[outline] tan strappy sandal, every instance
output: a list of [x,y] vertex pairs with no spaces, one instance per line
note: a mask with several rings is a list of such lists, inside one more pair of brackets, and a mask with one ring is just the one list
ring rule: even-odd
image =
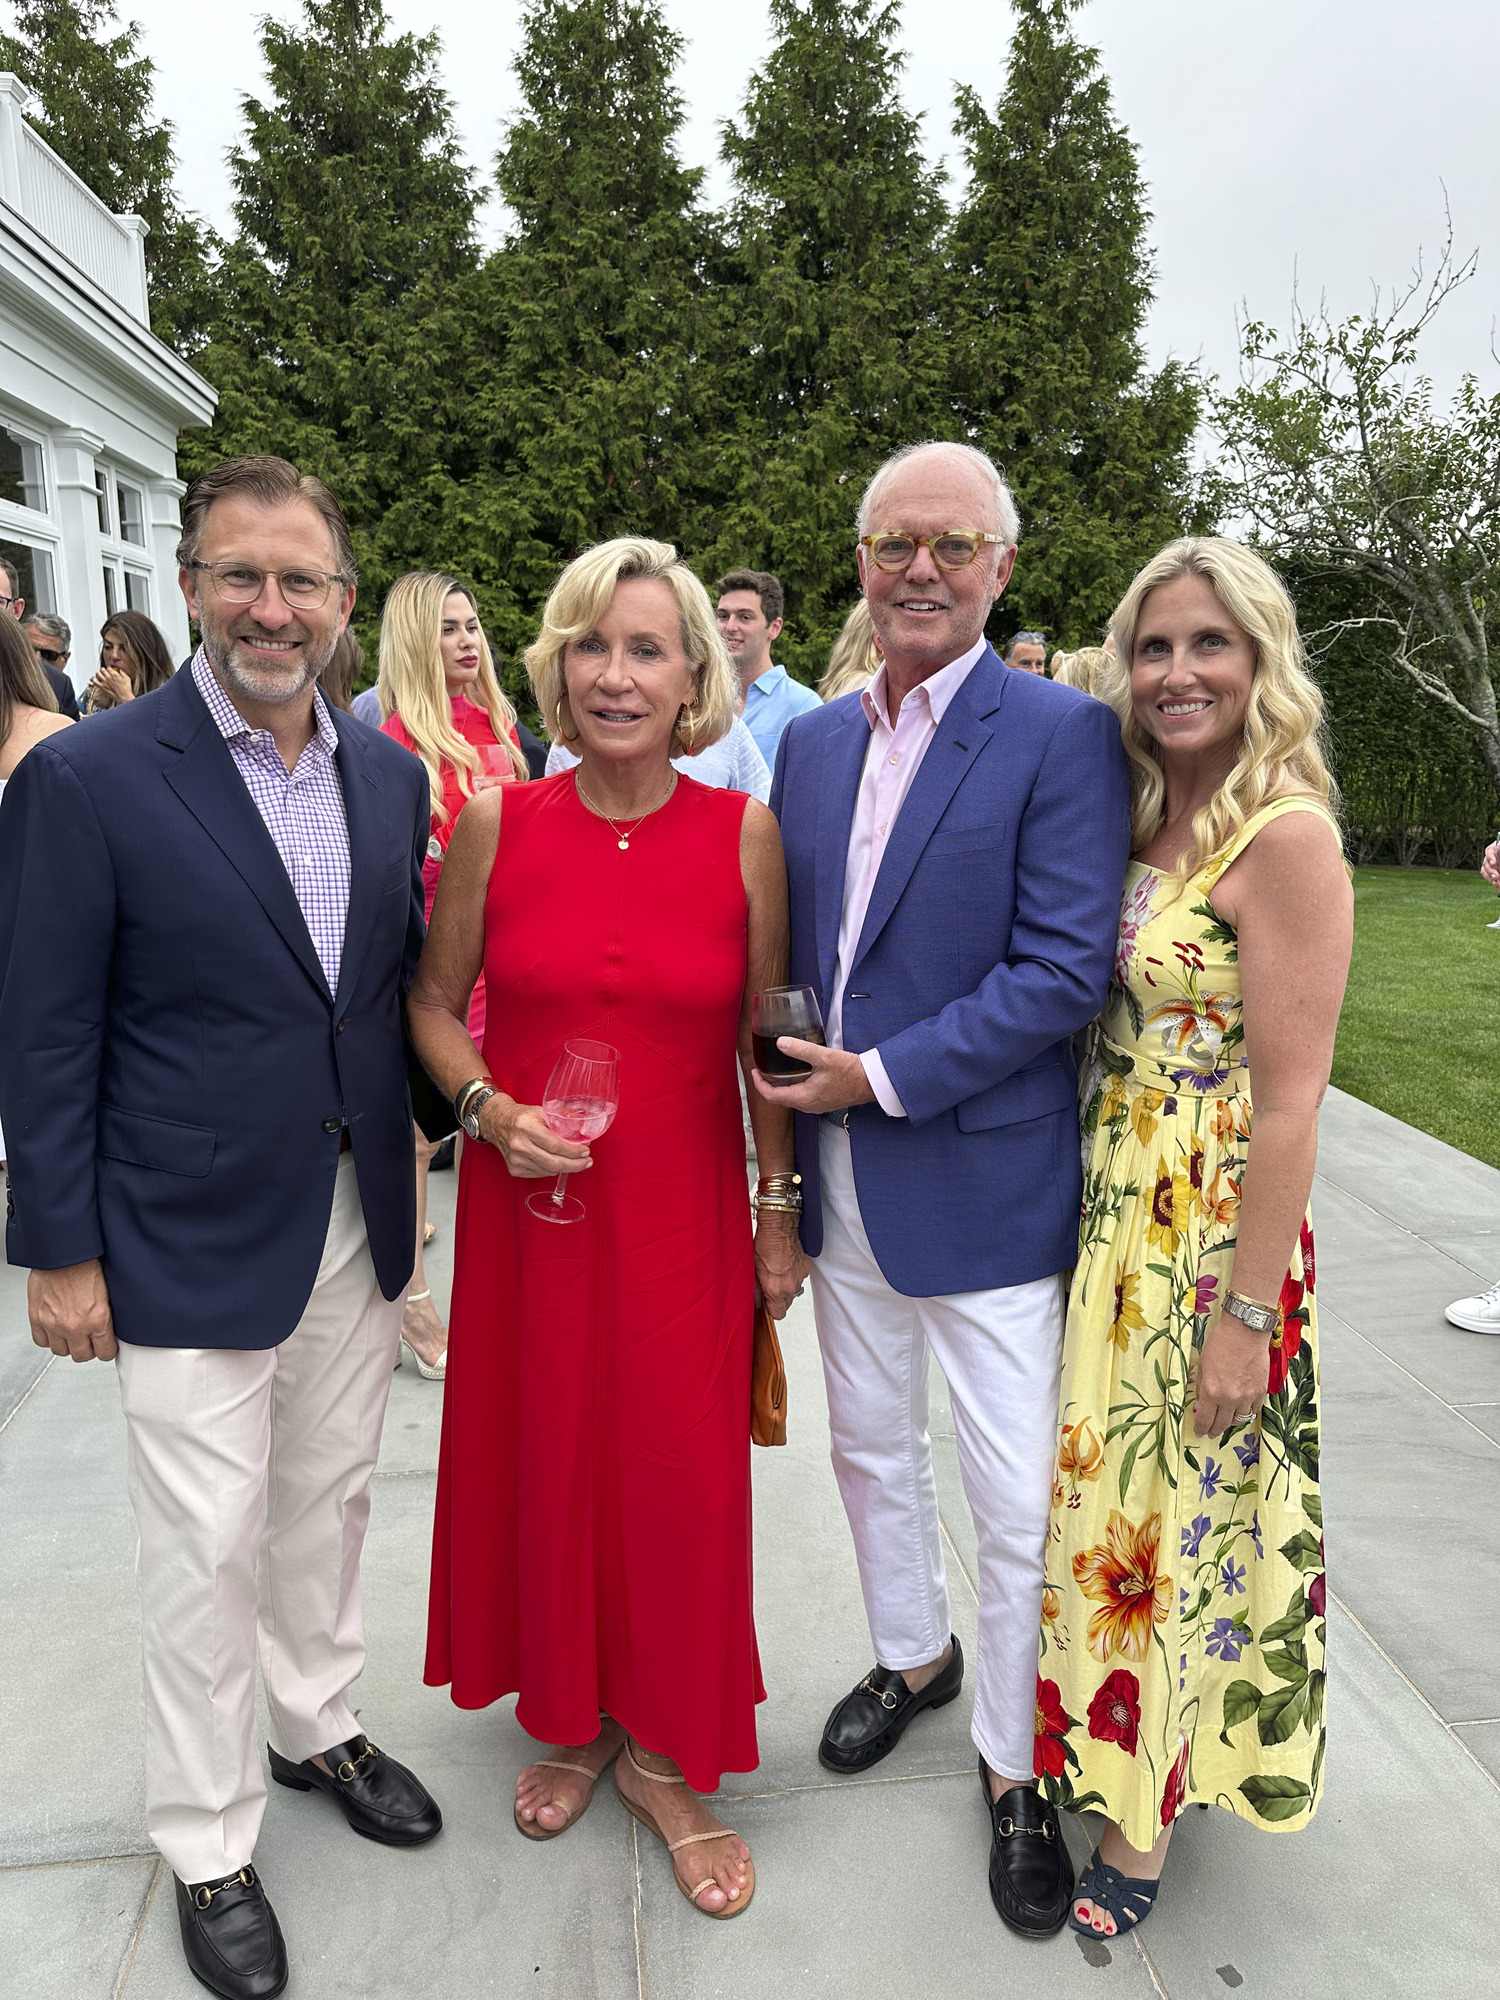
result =
[[[690,1888],[678,1873],[673,1861],[673,1878],[685,1898],[701,1913],[716,1920],[724,1920],[738,1916],[748,1907],[753,1897],[756,1881],[753,1860],[746,1858],[747,1882],[743,1892],[719,1910],[707,1909],[696,1900],[704,1890],[719,1886],[711,1875]],[[669,1843],[653,1818],[642,1808],[634,1805],[621,1789],[619,1796],[629,1814],[662,1842],[670,1857],[686,1847],[720,1839],[738,1837],[734,1829],[724,1828],[685,1836]],[[653,1783],[687,1785],[680,1775],[672,1777],[646,1769],[635,1757],[632,1739],[627,1735],[624,1751],[634,1771]]]
[[602,1774],[578,1763],[559,1759],[534,1759],[531,1768],[548,1768],[570,1771],[590,1779],[590,1790],[576,1811],[572,1811],[560,1827],[549,1828],[522,1819],[518,1805],[513,1806],[513,1817],[518,1830],[527,1838],[534,1841],[550,1840],[565,1832],[582,1817],[592,1800],[593,1790]]

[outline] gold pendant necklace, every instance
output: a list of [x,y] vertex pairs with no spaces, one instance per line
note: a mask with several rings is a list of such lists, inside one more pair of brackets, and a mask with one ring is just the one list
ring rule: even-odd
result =
[[675,791],[678,773],[672,771],[666,794],[634,823],[624,828],[588,796],[575,771],[575,790],[580,799],[592,813],[605,820],[616,834],[618,847],[622,852],[629,851],[630,838],[647,819],[663,808]]

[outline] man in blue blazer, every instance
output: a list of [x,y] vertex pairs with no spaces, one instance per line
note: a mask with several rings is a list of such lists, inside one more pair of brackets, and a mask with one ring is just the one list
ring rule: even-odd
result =
[[414,1245],[414,1153],[401,1010],[424,934],[421,866],[429,831],[427,779],[409,752],[329,709],[315,687],[355,601],[350,531],[331,491],[278,458],[227,461],[189,489],[178,561],[203,648],[166,686],[42,744],[19,766],[0,807],[0,1096],[10,1158],[8,1260],[28,1266],[33,1338],[59,1355],[117,1360],[140,1545],[149,1833],[173,1869],[183,1943],[193,1974],[227,2000],[262,2000],[285,1986],[288,1962],[277,1921],[251,1862],[266,1796],[255,1732],[256,1639],[270,1715],[271,1775],[299,1791],[330,1791],[357,1832],[399,1846],[432,1838],[442,1816],[415,1776],[366,1742],[346,1696],[364,1661],[358,1562]]
[[914,1716],[959,1694],[964,1660],[951,1625],[926,1415],[929,1351],[946,1375],[979,1550],[979,1648],[973,1731],[992,1828],[990,1888],[998,1913],[1017,1932],[1047,1936],[1066,1921],[1073,1876],[1057,1827],[1033,1786],[1033,1741],[1044,1552],[1055,1445],[1065,1274],[1075,1261],[1081,1176],[1071,1036],[1101,1009],[1109,977],[1128,848],[1128,770],[1114,713],[1079,692],[1004,667],[982,636],[987,615],[1011,575],[1019,529],[1013,499],[992,462],[967,446],[927,444],[898,455],[878,471],[860,506],[858,565],[885,661],[869,688],[791,722],[781,743],[771,803],[780,820],[791,892],[791,979],[818,992],[828,1046],[782,1039],[813,1071],[793,1086],[756,1085],[796,1111],[802,1221],[829,1397],[834,1463],[854,1537],[877,1666],[830,1714],[819,1756],[834,1771],[864,1771],[891,1751]]

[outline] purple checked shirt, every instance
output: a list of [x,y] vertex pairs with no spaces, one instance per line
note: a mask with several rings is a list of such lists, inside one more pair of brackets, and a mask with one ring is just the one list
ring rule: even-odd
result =
[[214,677],[201,646],[191,663],[195,684],[224,740],[284,864],[331,992],[337,989],[350,892],[351,868],[346,812],[335,757],[338,739],[320,690],[314,689],[315,732],[289,774],[269,732],[251,728]]

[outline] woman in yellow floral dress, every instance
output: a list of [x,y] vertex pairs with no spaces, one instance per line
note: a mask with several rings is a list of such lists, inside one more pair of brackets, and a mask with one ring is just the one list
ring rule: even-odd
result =
[[1170,544],[1137,576],[1111,623],[1119,661],[1099,691],[1117,710],[1134,774],[1133,835],[1115,973],[1083,1085],[1085,1208],[1069,1308],[1039,1672],[1036,1770],[1055,1803],[1097,1809],[1110,1822],[1074,1897],[1073,1928],[1106,1937],[1132,1927],[1152,1907],[1174,1820],[1188,1803],[1219,1804],[1262,1827],[1296,1830],[1318,1804],[1323,1764],[1325,1589],[1318,1474],[1319,1406],[1313,1238],[1306,1207],[1352,936],[1352,902],[1318,738],[1321,712],[1285,589],[1262,559],[1230,540],[1198,539]]

